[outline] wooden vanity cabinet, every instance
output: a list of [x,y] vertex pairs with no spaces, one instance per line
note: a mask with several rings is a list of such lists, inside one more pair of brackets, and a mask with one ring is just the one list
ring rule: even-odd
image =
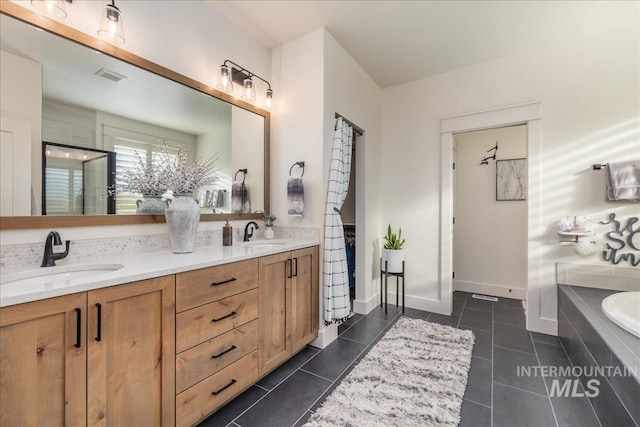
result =
[[163,277],[7,307],[0,309],[0,425],[6,426],[121,425],[170,426],[175,424],[175,287],[174,276]]
[[260,298],[259,341],[259,372],[261,377],[274,369],[317,337],[319,313],[318,291],[318,265],[317,246],[259,258]]

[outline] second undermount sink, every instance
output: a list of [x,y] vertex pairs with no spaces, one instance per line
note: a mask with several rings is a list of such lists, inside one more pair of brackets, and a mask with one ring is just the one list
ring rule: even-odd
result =
[[121,264],[79,264],[75,265],[70,265],[40,268],[2,276],[0,276],[0,285],[41,285],[59,282],[67,282],[71,280],[93,277],[119,270],[125,266]]
[[250,248],[254,248],[258,249],[259,248],[267,250],[270,249],[275,249],[281,247],[287,243],[286,241],[282,241],[275,240],[271,241],[258,241],[248,242],[246,246],[246,247]]

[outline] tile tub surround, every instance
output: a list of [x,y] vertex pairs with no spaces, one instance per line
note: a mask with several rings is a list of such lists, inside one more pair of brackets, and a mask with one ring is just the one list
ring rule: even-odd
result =
[[[524,364],[528,366],[569,365],[569,360],[557,337],[529,332],[524,328],[524,312],[520,301],[500,298],[496,303],[474,299],[466,292],[454,292],[454,315],[448,316],[407,308],[406,316],[465,329],[471,329],[475,337],[471,367],[461,411],[460,427],[527,427],[601,427],[587,398],[548,398],[549,378],[534,377],[528,378],[518,377],[516,367]],[[200,424],[200,427],[218,426],[245,427],[283,427],[302,426],[328,395],[390,327],[403,315],[397,307],[389,305],[387,314],[379,306],[365,316],[356,314],[338,327],[339,338],[322,351],[309,346]]]
[[[89,259],[98,259],[105,256],[129,255],[162,251],[171,249],[168,233],[159,234],[125,236],[102,238],[72,240],[69,254],[65,262],[83,261]],[[0,266],[8,269],[22,267],[39,267],[42,260],[44,245],[44,240],[40,243],[36,243],[5,245],[0,246]],[[320,229],[305,227],[275,227],[276,237],[280,239],[295,239],[320,241]],[[222,229],[199,231],[196,238],[196,247],[222,245]],[[244,224],[234,224],[234,245],[243,241]],[[254,235],[253,240],[262,238],[264,227],[260,226]],[[64,239],[64,229],[61,233]]]
[[[600,380],[599,395],[590,399],[603,425],[640,425],[640,338],[634,336],[618,326],[606,317],[601,308],[602,299],[618,291],[566,285],[558,285],[558,312],[559,336],[574,366],[604,368],[612,371],[609,375],[598,375],[596,379]],[[612,373],[616,367],[623,375]],[[582,377],[583,385],[591,378]]]
[[[54,282],[30,285],[6,283],[7,278],[14,274],[36,269],[40,271],[40,267],[21,268],[11,269],[3,268],[0,277],[0,307],[92,290],[147,279],[264,256],[317,245],[319,240],[309,240],[291,239],[281,240],[285,244],[274,247],[250,245],[262,240],[255,239],[248,243],[238,242],[232,246],[224,247],[220,245],[197,246],[192,253],[182,254],[174,254],[168,249],[155,252],[105,256],[101,253],[97,259],[99,264],[122,264],[123,268],[98,275],[78,278],[67,281],[59,279]],[[66,260],[58,261],[59,266],[68,265],[77,265],[83,263]],[[92,259],[84,263],[95,263],[96,259]]]

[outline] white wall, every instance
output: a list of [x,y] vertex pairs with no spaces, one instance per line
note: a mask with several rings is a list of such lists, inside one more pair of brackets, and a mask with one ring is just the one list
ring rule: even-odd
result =
[[480,165],[481,159],[492,154],[486,152],[498,143],[497,160],[525,158],[527,153],[527,126],[514,126],[456,134],[455,139],[456,152],[455,185],[454,267],[455,277],[453,281],[454,289],[505,297],[525,299],[526,283],[526,262],[527,220],[526,201],[496,201],[496,162],[490,159],[487,165]]
[[571,45],[561,44],[427,78],[383,90],[383,153],[381,192],[386,198],[382,207],[383,217],[388,218],[397,226],[402,226],[407,235],[407,293],[421,299],[438,299],[438,264],[440,173],[440,118],[534,101],[542,102],[541,139],[541,216],[548,229],[536,238],[542,243],[541,257],[540,317],[554,321],[556,317],[556,293],[554,266],[557,261],[599,264],[598,257],[579,258],[571,247],[559,246],[555,225],[562,215],[588,215],[598,220],[615,211],[619,217],[637,216],[637,205],[604,203],[604,178],[602,172],[592,171],[591,164],[639,157],[639,76],[640,36],[636,28],[623,28]]

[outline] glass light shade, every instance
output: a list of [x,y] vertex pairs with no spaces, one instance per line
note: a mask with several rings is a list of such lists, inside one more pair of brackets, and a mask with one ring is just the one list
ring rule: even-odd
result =
[[242,100],[249,102],[255,102],[256,98],[256,96],[255,91],[253,86],[253,82],[251,78],[248,78],[244,80],[243,85],[243,94],[241,97]]
[[37,9],[47,15],[52,17],[59,18],[63,18],[67,17],[66,6],[65,1],[61,0],[31,0],[31,4]]
[[270,111],[273,109],[273,90],[271,89],[267,89],[266,93],[265,104],[264,103],[263,109]]
[[220,68],[217,89],[230,93],[233,91],[233,85],[231,75],[231,71],[227,65],[221,65]]
[[100,27],[97,34],[104,40],[111,43],[124,44],[125,42],[123,26],[123,19],[121,11],[113,4],[107,4],[104,8]]

